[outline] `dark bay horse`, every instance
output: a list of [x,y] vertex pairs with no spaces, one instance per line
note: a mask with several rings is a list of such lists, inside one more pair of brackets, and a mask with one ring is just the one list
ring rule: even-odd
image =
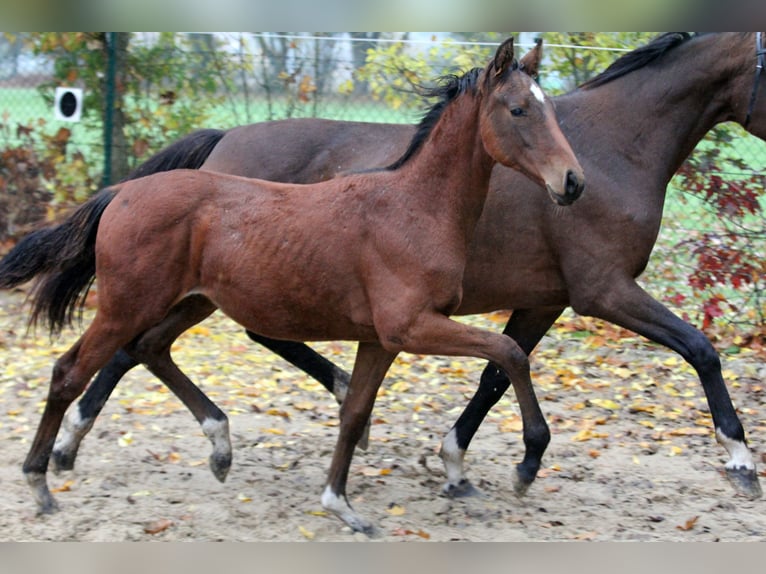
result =
[[[545,201],[535,182],[499,165],[494,169],[487,202],[468,253],[463,300],[456,313],[467,314],[514,308],[505,330],[529,354],[567,306],[572,306],[576,312],[610,321],[676,351],[695,368],[707,398],[719,440],[730,454],[725,469],[735,488],[754,498],[761,492],[743,429],[728,396],[717,352],[705,336],[646,293],[635,281],[646,265],[658,234],[668,181],[707,131],[721,122],[736,121],[757,137],[766,138],[766,75],[757,75],[764,58],[761,38],[751,33],[729,33],[692,36],[670,33],[622,57],[600,75],[574,91],[555,98],[557,117],[588,176],[588,191],[574,206],[562,211]],[[140,167],[137,175],[179,167],[196,167],[281,181],[310,182],[325,179],[341,172],[388,164],[404,150],[413,133],[413,126],[305,119],[277,121],[238,127],[227,131],[205,130],[178,141]],[[510,385],[503,372],[490,364],[483,373],[478,391],[443,443],[442,454],[447,470],[446,490],[454,495],[472,491],[463,468],[464,453],[487,412]],[[122,374],[142,360],[120,352],[100,374],[68,418],[54,453],[54,461],[61,469],[72,468],[79,444]],[[343,396],[349,375],[302,345],[250,335],[307,371],[337,395]],[[548,427],[541,421],[523,431],[527,452],[517,471],[520,492],[532,481],[549,440]],[[206,301],[189,299],[165,332],[158,330],[143,351],[169,346],[183,330],[208,314]],[[207,412],[219,412],[209,402],[194,414],[203,421]],[[200,397],[192,386],[182,395],[187,403]]]
[[[321,503],[355,530],[370,531],[373,526],[350,507],[344,494],[353,451],[373,408],[376,392],[398,352],[471,356],[491,360],[510,375],[524,411],[542,419],[532,388],[526,354],[508,337],[457,323],[447,316],[460,305],[466,252],[487,196],[492,169],[496,162],[519,170],[546,188],[553,204],[569,205],[579,197],[584,185],[583,172],[558,125],[552,104],[533,79],[540,61],[540,45],[517,63],[511,39],[503,43],[488,66],[451,79],[438,90],[440,97],[422,121],[404,154],[388,167],[308,185],[278,183],[198,170],[173,170],[131,180],[99,192],[60,225],[27,235],[0,264],[0,286],[34,277],[32,321],[46,315],[54,328],[75,309],[96,276],[99,283],[97,314],[83,335],[55,364],[45,409],[23,469],[42,513],[57,508],[46,481],[48,462],[65,410],[117,350],[141,347],[141,336],[159,324],[188,297],[203,297],[247,329],[265,336],[290,340],[359,340],[356,362],[341,410],[341,427]],[[188,381],[165,350],[146,365],[169,386]],[[205,420],[202,425],[225,426],[225,420]]]

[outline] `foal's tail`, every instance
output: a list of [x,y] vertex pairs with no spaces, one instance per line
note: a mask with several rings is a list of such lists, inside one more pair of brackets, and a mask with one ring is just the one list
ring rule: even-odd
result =
[[134,179],[159,172],[181,169],[198,169],[202,165],[214,148],[223,137],[227,131],[214,129],[203,129],[194,132],[180,139],[158,152],[132,171],[123,181]]
[[[11,288],[34,279],[31,295],[33,307],[30,319],[30,325],[37,324],[43,316],[47,321],[51,334],[56,334],[66,325],[71,323],[76,311],[81,310],[88,292],[95,278],[95,244],[99,222],[104,211],[117,193],[117,188],[106,188],[93,196],[60,225],[35,231],[23,238],[0,262],[0,288]],[[137,178],[159,172],[183,168],[198,169],[226,132],[221,130],[207,129],[194,132],[163,149],[131,172],[123,181]]]
[[41,316],[46,317],[51,334],[56,334],[67,324],[71,322],[76,309],[81,308],[95,277],[95,244],[99,222],[104,211],[117,193],[116,188],[106,188],[95,195],[77,209],[61,224],[32,232],[21,240],[0,262],[0,288],[10,288],[35,279],[31,294],[33,308],[29,324],[36,324]]

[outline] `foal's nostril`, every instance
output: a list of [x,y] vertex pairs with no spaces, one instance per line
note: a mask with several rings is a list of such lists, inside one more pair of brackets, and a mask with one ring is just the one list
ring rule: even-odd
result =
[[576,200],[581,195],[584,188],[584,184],[571,169],[566,173],[565,188],[565,193],[568,199],[572,201]]

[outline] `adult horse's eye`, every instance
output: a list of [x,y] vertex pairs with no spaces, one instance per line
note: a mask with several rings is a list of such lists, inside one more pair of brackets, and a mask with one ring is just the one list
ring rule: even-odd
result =
[[525,114],[525,112],[522,108],[516,107],[518,108],[511,108],[510,112],[512,116],[517,117],[521,116]]

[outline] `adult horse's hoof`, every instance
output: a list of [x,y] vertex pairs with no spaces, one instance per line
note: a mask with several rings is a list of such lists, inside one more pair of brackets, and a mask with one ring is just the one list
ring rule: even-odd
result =
[[762,491],[756,470],[742,467],[738,468],[726,468],[726,476],[738,494],[740,494],[752,500],[754,500],[762,497]]
[[460,498],[475,497],[481,495],[481,491],[474,487],[468,479],[464,478],[457,483],[446,483],[442,488],[443,493],[448,497],[453,499]]
[[525,496],[529,488],[534,481],[535,475],[529,476],[529,473],[525,472],[521,467],[521,465],[517,465],[516,472],[513,481],[513,489],[515,494],[519,497]]
[[57,474],[63,471],[69,471],[73,470],[76,458],[77,451],[71,452],[67,452],[54,449],[51,456],[51,460],[53,463],[53,472]]
[[232,463],[232,458],[231,454],[218,453],[214,452],[209,456],[209,465],[212,472],[218,481],[222,483],[225,481]]

